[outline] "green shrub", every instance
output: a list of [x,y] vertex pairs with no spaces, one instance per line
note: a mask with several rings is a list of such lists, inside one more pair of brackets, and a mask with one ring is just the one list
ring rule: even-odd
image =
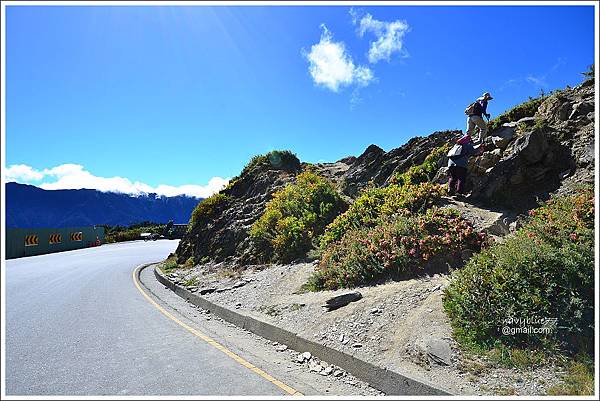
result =
[[395,214],[414,213],[424,212],[445,193],[445,187],[440,185],[426,182],[415,185],[398,185],[394,184],[380,188],[368,188],[357,198],[347,211],[339,216],[328,226],[320,240],[322,250],[333,242],[340,240],[347,231],[363,227],[368,227],[376,225],[382,217],[391,216]]
[[[469,261],[464,268],[456,272],[444,295],[444,306],[451,320],[457,339],[465,345],[480,349],[488,349],[502,345],[521,348],[542,348],[553,344],[566,345],[570,349],[585,349],[589,347],[594,336],[594,198],[592,189],[583,189],[577,195],[555,198],[539,208],[531,211],[529,221],[513,235],[506,238],[503,242],[484,250]],[[551,332],[531,333],[502,333],[503,326],[520,327],[520,323],[514,323],[518,319],[536,321],[529,326],[538,328],[542,326],[539,322],[544,319],[557,319],[556,327],[550,323]]]
[[434,177],[441,166],[441,162],[445,158],[451,144],[446,144],[431,152],[425,159],[423,163],[418,165],[412,166],[406,171],[402,173],[396,173],[390,178],[390,183],[399,185],[416,184],[424,182],[430,182]]
[[251,159],[243,169],[239,176],[241,176],[259,166],[267,166],[279,170],[283,170],[296,171],[300,169],[301,165],[299,160],[293,152],[286,150],[281,151],[279,150],[274,150],[262,155],[257,155],[251,158]]
[[128,241],[141,240],[141,233],[147,232],[155,234],[162,234],[165,228],[165,225],[146,221],[141,223],[134,224],[127,227],[123,226],[110,226],[104,225],[106,234],[105,239],[105,243],[112,243]]
[[230,197],[221,193],[217,193],[199,202],[193,211],[188,226],[188,232],[193,230],[200,222],[206,221],[212,219],[225,208],[229,201]]
[[501,127],[505,123],[510,122],[517,121],[522,118],[527,117],[533,117],[536,112],[541,104],[541,103],[548,97],[542,94],[540,97],[534,98],[530,97],[528,101],[518,105],[502,114],[490,121],[488,128],[490,132],[495,130]]
[[594,361],[588,356],[583,354],[568,363],[567,367],[567,371],[561,383],[551,387],[547,391],[547,395],[557,396],[561,395],[584,396],[589,396],[594,395]]
[[116,232],[106,235],[105,240],[106,243],[112,243],[128,241],[132,241],[141,239],[141,233],[146,231],[141,228],[137,228],[133,229],[129,229],[121,231]]
[[251,227],[249,234],[265,255],[265,260],[280,262],[288,262],[294,259],[305,255],[313,246],[313,240],[323,233],[326,226],[340,213],[347,207],[330,182],[314,173],[309,171],[304,171],[297,176],[295,183],[290,183],[274,194],[272,199],[268,202],[264,213]]
[[429,210],[423,215],[415,215],[405,214],[382,220],[375,227],[362,227],[348,231],[340,240],[329,245],[324,251],[318,268],[309,281],[308,287],[313,290],[351,287],[370,283],[374,280],[391,276],[401,278],[413,277],[427,271],[430,267],[439,268],[456,262],[461,259],[461,252],[466,250],[479,251],[485,238],[484,233],[477,233],[469,223],[452,210],[434,208]]
[[177,259],[174,257],[169,257],[159,265],[160,270],[165,274],[168,274],[176,270],[180,267],[177,263]]

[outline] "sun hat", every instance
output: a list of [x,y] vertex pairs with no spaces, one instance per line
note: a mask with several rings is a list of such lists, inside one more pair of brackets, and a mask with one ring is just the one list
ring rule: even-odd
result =
[[489,92],[485,92],[482,96],[484,98],[488,100],[494,99],[493,98]]

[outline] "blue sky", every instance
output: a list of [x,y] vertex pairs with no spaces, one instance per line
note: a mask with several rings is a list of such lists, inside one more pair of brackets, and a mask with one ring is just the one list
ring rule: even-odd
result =
[[464,107],[487,90],[494,96],[487,110],[494,116],[541,91],[577,85],[582,79],[580,73],[594,61],[594,6],[362,6],[180,7],[8,6],[6,16],[6,178],[49,188],[94,187],[105,190],[131,191],[152,189],[165,194],[185,193],[206,194],[223,184],[222,178],[235,176],[251,156],[275,149],[291,149],[305,162],[334,161],[349,155],[359,155],[371,142],[387,150],[401,145],[412,137],[446,129],[464,129]]

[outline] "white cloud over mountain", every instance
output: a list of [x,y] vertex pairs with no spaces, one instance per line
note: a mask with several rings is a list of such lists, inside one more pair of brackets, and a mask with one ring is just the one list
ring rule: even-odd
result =
[[8,166],[3,173],[7,182],[13,181],[21,183],[32,184],[47,190],[64,189],[94,189],[104,192],[115,192],[136,195],[147,193],[154,193],[165,196],[171,196],[184,195],[205,198],[217,192],[228,184],[228,179],[217,177],[212,177],[206,185],[183,185],[179,186],[161,185],[154,187],[138,181],[133,182],[126,178],[117,176],[113,177],[100,177],[94,175],[78,164],[64,164],[49,169],[37,170],[27,165],[21,164]]

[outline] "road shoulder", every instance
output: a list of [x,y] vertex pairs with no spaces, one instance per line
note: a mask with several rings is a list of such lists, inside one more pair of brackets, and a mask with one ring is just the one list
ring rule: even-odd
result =
[[[158,282],[154,275],[153,266],[140,270],[140,281],[147,294],[158,304],[187,325],[208,335],[225,347],[267,373],[305,395],[360,395],[371,396],[383,394],[366,383],[339,369],[334,370],[344,372],[338,378],[333,375],[323,375],[309,368],[307,364],[300,364],[295,360],[296,354],[293,350],[289,349],[282,350],[282,346],[225,321],[218,317],[189,303]],[[316,358],[312,357],[313,365],[321,363]]]

